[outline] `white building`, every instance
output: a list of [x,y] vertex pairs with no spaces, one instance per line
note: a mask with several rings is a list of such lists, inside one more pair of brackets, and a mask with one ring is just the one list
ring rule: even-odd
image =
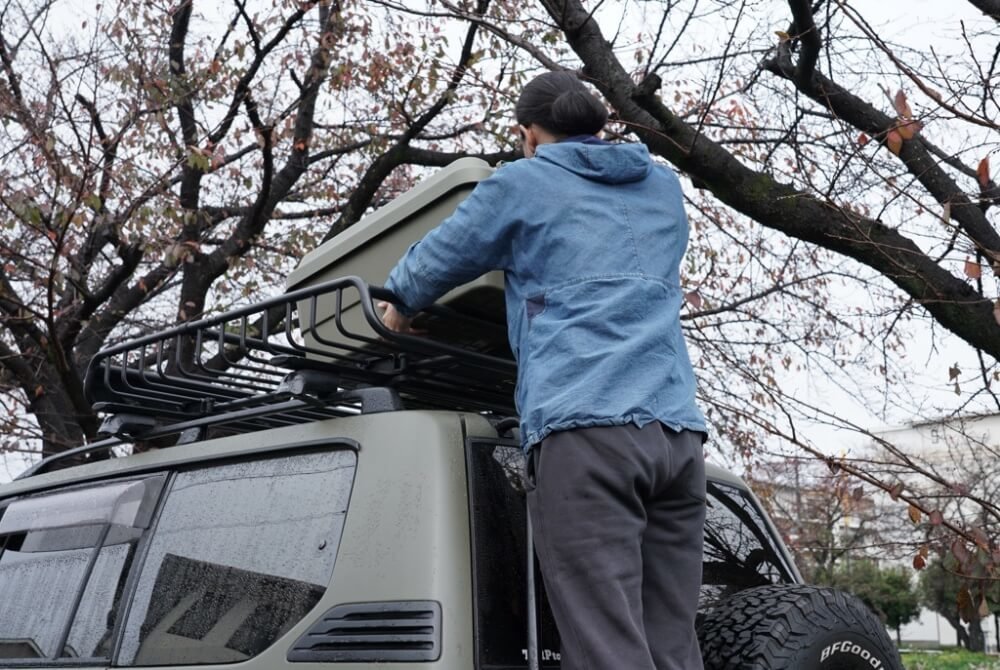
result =
[[[929,506],[936,504],[948,518],[970,526],[984,526],[981,507],[959,497],[965,492],[973,492],[1000,505],[1000,413],[918,422],[905,426],[881,428],[873,431],[876,436],[875,453],[886,461],[900,463],[904,457],[931,476],[902,467],[894,468],[908,491],[925,495]],[[901,636],[904,645],[953,646],[957,644],[956,631],[945,618],[925,608],[917,620],[902,627]],[[989,650],[997,651],[1000,634],[997,617],[989,617],[981,622]],[[933,478],[939,478],[954,487],[950,490]],[[900,518],[906,514],[901,508]]]

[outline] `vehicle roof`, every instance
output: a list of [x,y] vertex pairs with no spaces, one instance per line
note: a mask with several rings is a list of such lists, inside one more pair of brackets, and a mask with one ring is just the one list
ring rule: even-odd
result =
[[[252,433],[235,435],[148,451],[141,453],[68,467],[23,478],[0,486],[0,497],[6,497],[63,486],[176,467],[206,460],[236,458],[291,449],[323,446],[339,442],[349,447],[362,449],[365,442],[372,439],[386,439],[386,434],[394,436],[412,434],[407,427],[415,421],[429,420],[441,423],[457,425],[456,418],[466,421],[468,435],[480,437],[495,437],[495,430],[484,417],[473,414],[434,410],[401,410],[321,420]],[[706,463],[706,475],[710,479],[748,491],[746,483],[734,474],[715,464]],[[459,436],[454,442],[460,448],[464,448],[464,441]]]
[[748,485],[738,476],[720,466],[706,461],[706,475],[708,479],[719,481],[742,489],[748,489]]

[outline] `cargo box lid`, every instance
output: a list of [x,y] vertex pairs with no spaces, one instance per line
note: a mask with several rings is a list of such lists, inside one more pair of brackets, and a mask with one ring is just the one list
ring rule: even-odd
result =
[[[460,189],[472,189],[478,182],[491,176],[494,170],[490,165],[481,159],[466,157],[457,160],[446,167],[420,181],[416,186],[370,214],[307,254],[289,276],[286,285],[289,290],[302,286],[329,270],[341,260],[362,248],[375,244],[379,237],[391,231],[399,225],[412,220],[421,212]],[[381,283],[385,278],[384,274],[380,277],[364,277],[368,282]],[[442,219],[431,222],[422,228],[430,229],[440,223]],[[423,234],[415,234],[410,243],[417,241]]]

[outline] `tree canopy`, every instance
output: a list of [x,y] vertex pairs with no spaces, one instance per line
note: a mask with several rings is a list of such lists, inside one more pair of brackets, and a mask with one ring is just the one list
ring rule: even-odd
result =
[[990,615],[999,612],[998,585],[987,579],[968,579],[959,571],[963,569],[952,556],[944,556],[933,561],[919,576],[918,591],[921,604],[938,613],[954,628],[960,645],[972,651],[984,651],[987,635],[983,623]]
[[918,592],[912,578],[913,574],[901,566],[893,567],[880,567],[876,562],[863,560],[841,566],[831,575],[827,583],[854,594],[867,604],[883,621],[887,626],[896,632],[897,643],[900,643],[900,628],[917,617],[920,610],[920,601]]
[[[5,409],[3,449],[53,453],[93,438],[99,421],[82,393],[86,363],[101,346],[280,290],[282,276],[303,252],[343,230],[428,171],[467,154],[494,162],[518,158],[510,112],[520,84],[543,69],[571,69],[598,90],[612,110],[611,138],[641,142],[684,177],[693,232],[684,274],[685,324],[718,454],[755,456],[780,439],[908,503],[919,514],[957,533],[967,552],[992,558],[995,543],[982,525],[953,519],[873,463],[845,458],[834,445],[817,444],[804,429],[817,422],[864,430],[834,404],[798,395],[799,378],[820,379],[888,415],[929,411],[919,393],[907,393],[914,364],[905,351],[919,334],[962,346],[963,362],[940,376],[957,391],[954,403],[933,408],[940,413],[1000,408],[995,390],[1000,352],[1000,237],[993,222],[998,191],[989,162],[997,127],[995,36],[1000,9],[996,0],[958,2],[951,23],[935,27],[948,43],[913,44],[900,28],[871,20],[872,4],[839,0],[636,0],[612,3],[576,0],[361,0],[105,1],[83,10],[64,0],[11,0],[0,11],[0,223],[0,388]],[[1000,518],[997,504],[982,497],[978,518]],[[907,468],[910,455],[885,443],[889,460]]]

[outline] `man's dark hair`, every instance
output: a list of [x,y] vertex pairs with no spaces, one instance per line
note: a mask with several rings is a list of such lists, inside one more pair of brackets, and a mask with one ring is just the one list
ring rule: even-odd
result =
[[517,122],[526,127],[535,124],[556,135],[567,136],[597,134],[604,126],[608,117],[607,109],[583,84],[574,74],[564,71],[544,73],[536,77],[525,86],[517,102],[515,110]]

